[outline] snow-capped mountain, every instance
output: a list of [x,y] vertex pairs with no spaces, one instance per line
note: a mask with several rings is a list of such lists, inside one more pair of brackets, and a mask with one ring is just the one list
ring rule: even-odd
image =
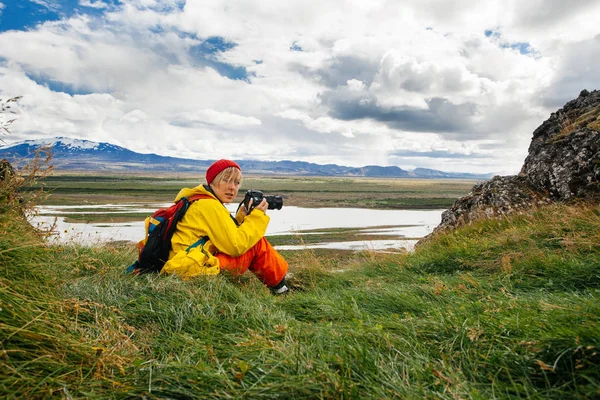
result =
[[[196,160],[162,156],[154,154],[141,154],[122,147],[107,143],[61,137],[47,139],[29,140],[0,147],[0,158],[5,158],[15,165],[21,164],[44,148],[53,155],[51,162],[56,170],[110,171],[183,172],[202,172],[215,160]],[[418,168],[413,171],[407,171],[395,166],[386,167],[371,165],[358,168],[331,164],[323,165],[297,161],[273,161],[237,160],[245,173],[299,175],[312,176],[351,176],[421,178],[490,179],[491,175],[459,173],[449,173],[435,170]]]
[[[19,145],[26,145],[30,147],[49,146],[56,146],[57,148],[72,149],[76,151],[85,150],[97,150],[106,147],[112,147],[116,149],[123,149],[121,147],[103,143],[99,143],[91,141],[61,137],[51,139],[41,139],[24,141],[19,143]],[[8,147],[9,146],[4,146],[1,148]],[[10,147],[16,146],[15,144]]]
[[0,148],[0,157],[9,159],[13,163],[19,164],[32,157],[43,148],[52,154],[52,163],[57,170],[91,170],[124,171],[194,171],[210,165],[210,161],[191,160],[160,156],[155,154],[143,154],[132,151],[123,147],[107,143],[61,137],[56,138],[29,140],[6,146]]
[[122,156],[132,156],[137,153],[116,145],[85,140],[60,137],[56,137],[58,138],[30,140],[20,142],[10,145],[0,147],[0,152],[4,154],[12,154],[16,157],[27,157],[39,150],[45,148],[52,152],[54,159],[64,157],[68,155],[76,157],[84,155],[109,155],[107,154]]

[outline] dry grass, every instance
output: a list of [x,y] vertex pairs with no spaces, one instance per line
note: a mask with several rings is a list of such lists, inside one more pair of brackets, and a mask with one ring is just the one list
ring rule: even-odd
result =
[[571,116],[561,113],[559,117],[561,128],[558,134],[552,138],[553,142],[559,140],[584,127],[597,131],[600,130],[600,106],[597,107],[579,116]]

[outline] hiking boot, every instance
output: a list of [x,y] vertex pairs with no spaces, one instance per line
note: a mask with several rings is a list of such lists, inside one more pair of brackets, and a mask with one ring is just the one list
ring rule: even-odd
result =
[[275,295],[281,295],[285,294],[289,292],[289,289],[284,278],[279,284],[273,287],[270,287],[271,293]]

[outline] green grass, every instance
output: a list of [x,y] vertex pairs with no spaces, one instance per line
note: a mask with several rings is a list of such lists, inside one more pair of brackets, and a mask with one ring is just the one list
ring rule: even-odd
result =
[[289,253],[292,293],[284,297],[274,297],[253,276],[235,277],[223,275],[185,281],[176,278],[153,276],[129,277],[122,272],[135,256],[132,247],[117,245],[88,248],[73,246],[47,247],[26,224],[7,213],[0,214],[0,398],[324,398],[347,399],[391,398],[532,399],[598,398],[600,391],[600,210],[598,205],[555,205],[528,215],[480,222],[430,239],[408,255],[384,255],[366,252],[342,258],[312,251]]

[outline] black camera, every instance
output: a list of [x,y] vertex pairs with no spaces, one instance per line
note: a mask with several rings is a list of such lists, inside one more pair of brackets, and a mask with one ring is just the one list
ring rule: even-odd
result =
[[[268,209],[275,209],[280,210],[283,205],[283,198],[280,196],[276,196],[264,195],[263,192],[256,190],[248,190],[245,195],[243,203],[248,211],[249,212],[256,206],[262,202],[263,198],[267,200],[268,205]],[[250,206],[250,200],[252,200],[252,204]]]

